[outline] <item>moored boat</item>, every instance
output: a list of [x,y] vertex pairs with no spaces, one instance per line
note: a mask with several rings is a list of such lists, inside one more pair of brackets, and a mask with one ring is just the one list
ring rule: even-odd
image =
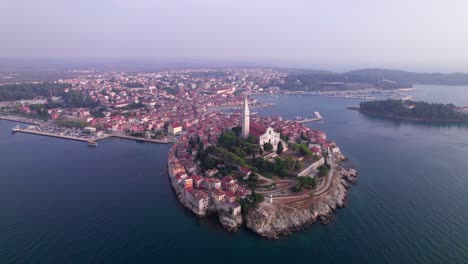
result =
[[89,142],[88,140],[88,146],[92,147],[96,147],[98,145],[96,141],[94,141],[90,140]]

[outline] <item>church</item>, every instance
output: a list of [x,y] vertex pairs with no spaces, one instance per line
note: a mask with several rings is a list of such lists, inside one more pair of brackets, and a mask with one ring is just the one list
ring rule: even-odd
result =
[[247,96],[244,100],[244,109],[242,119],[242,138],[246,138],[250,135],[254,136],[257,140],[257,144],[259,144],[263,149],[264,143],[268,143],[272,144],[274,150],[276,150],[279,142],[281,141],[280,137],[280,133],[275,132],[272,127],[265,127],[256,123],[250,122],[250,113]]

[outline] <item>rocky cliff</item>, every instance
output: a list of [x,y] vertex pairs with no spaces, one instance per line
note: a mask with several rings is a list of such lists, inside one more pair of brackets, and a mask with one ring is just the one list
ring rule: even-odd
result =
[[234,216],[228,213],[221,212],[218,214],[219,220],[220,222],[225,229],[229,231],[234,232],[242,225],[242,216],[241,214]]
[[261,236],[269,238],[278,238],[283,235],[287,235],[302,229],[319,220],[323,223],[327,223],[332,220],[336,209],[344,207],[347,196],[347,190],[349,187],[349,183],[354,183],[356,179],[356,171],[352,169],[346,170],[340,167],[336,172],[331,186],[327,192],[312,198],[305,198],[293,203],[272,204],[265,202],[261,203],[257,208],[250,210],[246,217],[246,226],[250,229]]
[[282,235],[290,234],[291,232],[299,230],[315,222],[316,218],[310,210],[302,210],[291,207],[283,206],[279,207],[269,203],[263,202],[255,209],[250,210],[246,218],[247,227],[261,236],[272,238],[277,238]]

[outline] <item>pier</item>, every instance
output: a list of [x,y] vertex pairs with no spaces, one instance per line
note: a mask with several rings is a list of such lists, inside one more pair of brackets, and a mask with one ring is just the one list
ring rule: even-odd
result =
[[152,139],[136,137],[124,135],[119,135],[115,134],[105,135],[100,137],[90,138],[83,138],[63,135],[46,132],[28,129],[26,128],[13,128],[12,131],[14,133],[18,132],[23,133],[38,135],[52,137],[78,141],[84,142],[93,141],[99,141],[105,139],[114,137],[115,138],[127,139],[132,140],[141,141],[150,143],[167,144],[173,143],[176,142],[172,139],[163,140],[157,139]]
[[307,119],[296,120],[296,122],[301,123],[315,122],[323,120],[323,118],[319,112],[314,112],[315,118],[311,118]]
[[75,137],[62,135],[39,131],[32,130],[19,128],[14,128],[13,127],[12,132],[18,132],[32,134],[45,136],[59,138],[65,139],[78,141],[87,142],[90,140],[88,139],[81,138]]

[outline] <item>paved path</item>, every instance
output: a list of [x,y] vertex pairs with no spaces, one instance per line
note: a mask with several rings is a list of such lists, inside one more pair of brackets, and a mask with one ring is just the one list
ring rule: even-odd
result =
[[[287,196],[281,197],[277,197],[276,199],[280,198],[284,199],[288,198],[292,199],[297,198],[305,198],[300,200],[286,203],[287,204],[292,204],[297,202],[301,202],[306,200],[320,196],[328,192],[332,184],[334,175],[335,165],[334,161],[334,157],[332,156],[331,160],[330,158],[330,163],[331,167],[327,177],[327,181],[325,185],[320,189],[314,192],[313,196],[305,195]],[[273,200],[275,199],[274,197]]]

